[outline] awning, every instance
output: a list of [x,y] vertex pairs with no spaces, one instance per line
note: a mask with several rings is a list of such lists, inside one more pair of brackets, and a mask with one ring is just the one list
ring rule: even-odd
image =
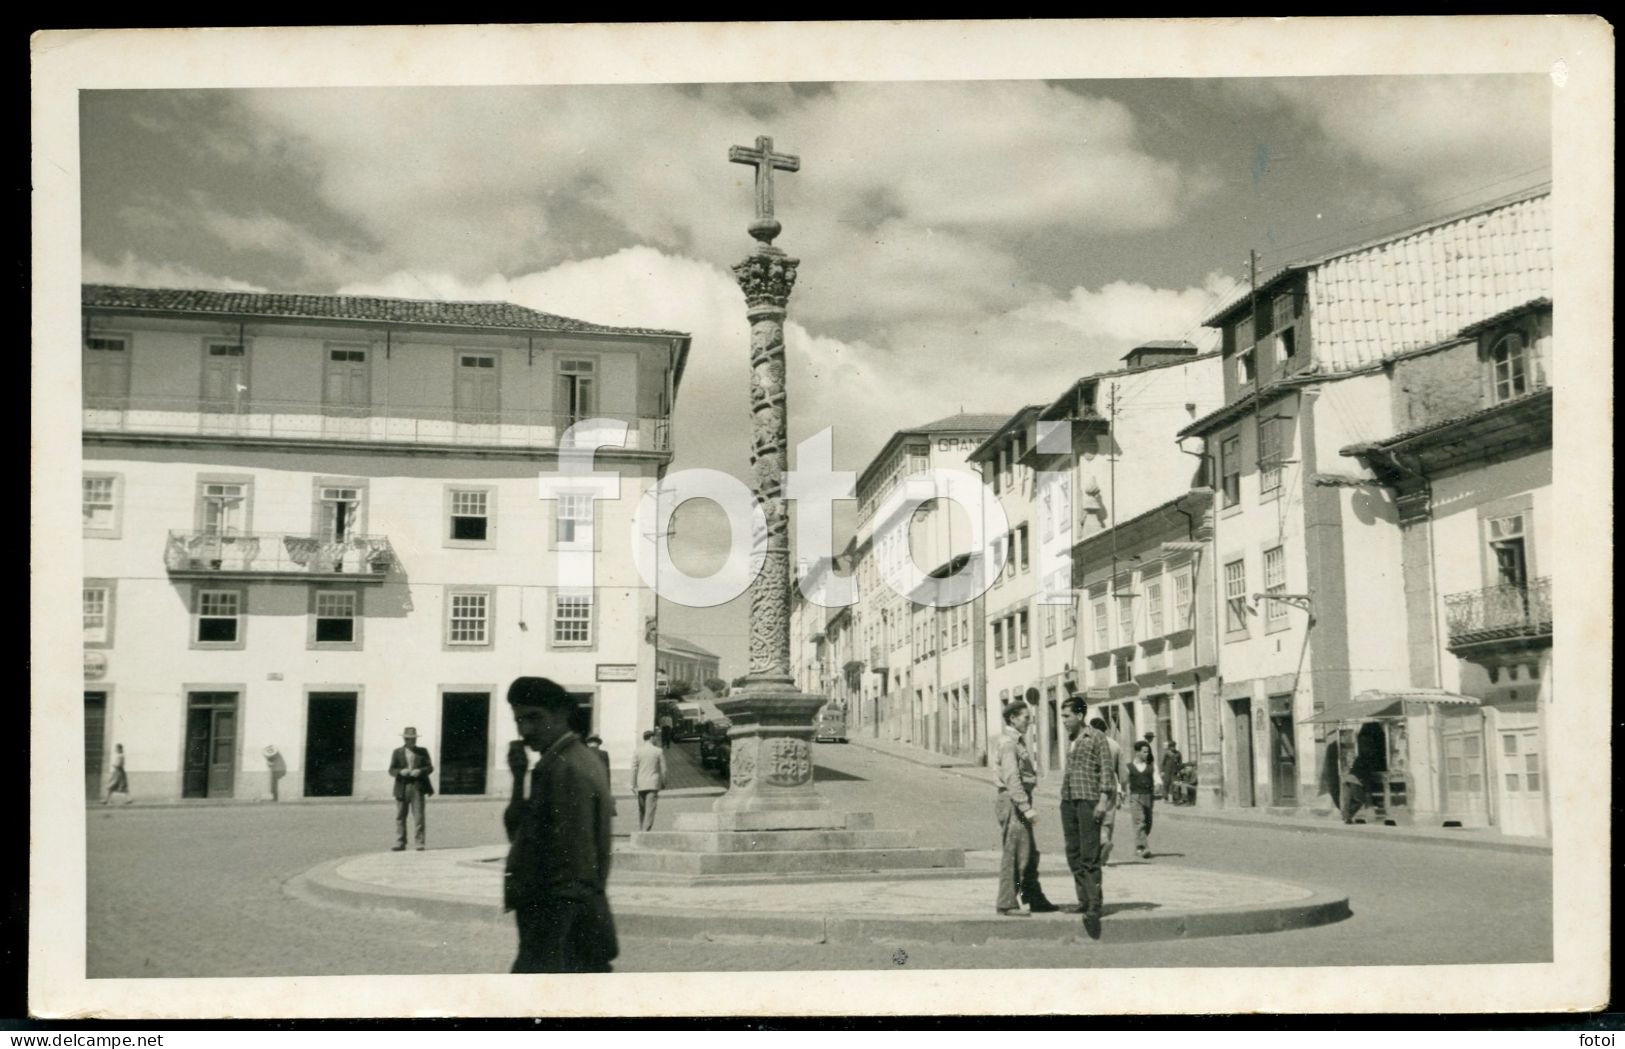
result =
[[1332,707],[1301,721],[1300,724],[1316,724],[1404,717],[1406,703],[1437,705],[1482,705],[1482,699],[1438,689],[1418,688],[1414,689],[1374,689],[1361,692],[1345,703]]

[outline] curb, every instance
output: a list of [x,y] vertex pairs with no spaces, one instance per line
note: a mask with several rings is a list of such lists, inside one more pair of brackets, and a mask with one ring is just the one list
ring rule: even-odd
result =
[[[395,805],[392,797],[348,796],[331,798],[294,798],[275,800],[254,798],[208,799],[161,799],[134,801],[104,806],[97,802],[87,802],[86,813],[107,812],[122,810],[184,809],[225,809],[344,806],[349,805]],[[442,795],[437,793],[432,800],[431,805],[486,803],[506,804],[509,799],[504,795]],[[661,798],[718,797],[727,791],[723,786],[662,789]],[[629,791],[612,793],[616,800],[636,804],[636,792]]]
[[[774,912],[724,914],[714,910],[672,908],[659,910],[615,907],[613,913],[620,936],[712,942],[769,940],[821,944],[942,943],[972,945],[1011,940],[1086,944],[1091,942],[1076,914],[1057,913],[1015,921],[1007,918],[875,917]],[[1114,913],[1110,903],[1105,907],[1099,940],[1108,943],[1135,943],[1278,932],[1334,923],[1351,917],[1348,897],[1318,890],[1304,900],[1160,914]],[[424,891],[390,890],[344,878],[336,872],[343,859],[326,862],[284,882],[284,892],[311,903],[364,910],[391,911],[437,921],[499,922],[506,919],[499,903]]]
[[[1550,841],[1532,839],[1525,841],[1507,839],[1457,838],[1368,824],[1356,827],[1333,822],[1313,823],[1288,818],[1272,819],[1228,814],[1226,810],[1196,808],[1158,804],[1155,815],[1180,820],[1196,820],[1225,825],[1359,837],[1379,834],[1384,842],[1478,849],[1515,853],[1551,855],[1553,850]],[[986,768],[943,756],[950,764],[942,764],[930,759],[891,751],[854,739],[857,744],[868,751],[923,767],[932,768],[968,779],[991,784],[992,780],[980,772]],[[1034,798],[1058,803],[1058,793],[1040,790]]]

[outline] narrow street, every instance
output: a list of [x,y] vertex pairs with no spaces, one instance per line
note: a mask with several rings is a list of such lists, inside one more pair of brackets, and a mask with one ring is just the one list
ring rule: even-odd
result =
[[[255,976],[506,972],[515,938],[505,915],[486,922],[427,922],[413,917],[316,906],[285,894],[282,882],[320,862],[392,844],[393,805],[380,803],[312,803],[303,805],[88,810],[88,972],[91,977]],[[1146,944],[1073,946],[910,944],[858,946],[670,941],[623,937],[618,971],[936,968],[1452,964],[1551,960],[1550,856],[1342,837],[1166,817],[1152,834],[1154,862],[1288,879],[1348,893],[1354,917],[1334,925],[1291,932]],[[880,827],[915,827],[921,844],[987,849],[996,844],[990,788],[974,780],[851,746],[819,745],[819,787],[837,806],[874,812]],[[501,802],[434,800],[429,811],[430,848],[472,846],[499,840]],[[668,827],[676,812],[706,810],[709,797],[667,797],[661,802],[659,828]],[[1040,850],[1061,853],[1060,830],[1052,816],[1039,823]],[[1057,901],[1071,901],[1070,885],[1051,876],[1047,889]],[[1132,861],[1132,847],[1119,846],[1118,859]],[[618,833],[629,830],[624,803]]]

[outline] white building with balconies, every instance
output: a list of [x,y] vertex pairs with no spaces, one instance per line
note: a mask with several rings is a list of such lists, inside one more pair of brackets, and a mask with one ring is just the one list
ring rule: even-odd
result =
[[[503,303],[84,286],[83,293],[83,475],[86,774],[95,783],[115,743],[123,745],[132,794],[148,798],[387,796],[389,755],[410,725],[433,756],[441,793],[495,794],[505,786],[506,684],[523,673],[554,677],[578,696],[580,727],[602,735],[614,760],[626,764],[638,729],[653,722],[655,596],[635,571],[629,535],[637,500],[659,479],[671,457],[669,420],[690,340],[684,333],[594,325]],[[611,439],[624,423],[624,442],[597,450],[596,467],[621,475],[619,499],[557,485],[542,499],[537,474],[559,471],[559,448]],[[559,572],[560,554],[590,554],[591,581]]]

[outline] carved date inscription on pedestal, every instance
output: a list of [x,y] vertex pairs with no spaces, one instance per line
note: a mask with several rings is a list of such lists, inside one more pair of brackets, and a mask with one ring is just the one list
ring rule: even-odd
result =
[[804,740],[778,736],[764,741],[763,750],[763,777],[766,782],[775,786],[788,787],[799,786],[811,779],[813,769],[809,743]]

